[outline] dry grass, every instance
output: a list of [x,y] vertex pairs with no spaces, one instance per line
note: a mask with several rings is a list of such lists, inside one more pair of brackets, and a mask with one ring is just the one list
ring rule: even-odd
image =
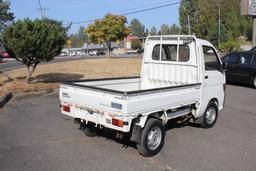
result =
[[117,77],[138,76],[140,71],[141,59],[131,59],[96,59],[82,60],[43,65],[39,65],[33,75],[33,83],[27,84],[24,79],[27,74],[26,68],[18,69],[10,71],[5,73],[15,80],[8,82],[6,77],[0,74],[0,95],[9,92],[24,92],[44,90],[48,90],[55,89],[59,87],[59,82],[64,81],[84,79],[107,78],[113,77]]

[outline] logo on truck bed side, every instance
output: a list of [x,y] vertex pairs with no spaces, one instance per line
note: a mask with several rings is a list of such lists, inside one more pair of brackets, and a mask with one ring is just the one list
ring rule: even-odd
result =
[[122,104],[111,102],[111,107],[117,109],[121,110],[122,108]]
[[64,93],[63,91],[62,96],[62,97],[66,98],[70,98],[69,94],[68,93]]

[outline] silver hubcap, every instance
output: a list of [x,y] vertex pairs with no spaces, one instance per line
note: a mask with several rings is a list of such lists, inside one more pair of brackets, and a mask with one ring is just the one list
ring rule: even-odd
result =
[[210,107],[210,109],[209,107],[206,113],[206,121],[208,124],[212,124],[215,120],[216,116],[216,109],[214,107]]
[[254,87],[256,87],[256,76],[254,79]]
[[158,148],[161,142],[162,136],[162,132],[160,128],[159,127],[155,127],[151,129],[148,135],[148,141],[147,139],[148,144],[148,148],[151,150],[154,150]]

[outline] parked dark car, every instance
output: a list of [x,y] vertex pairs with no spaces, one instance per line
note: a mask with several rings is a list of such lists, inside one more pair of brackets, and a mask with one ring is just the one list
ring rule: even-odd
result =
[[235,52],[228,54],[222,58],[223,63],[227,66],[226,77],[227,81],[243,83],[250,84],[255,88],[256,88],[256,53],[252,51],[247,51],[249,52]]
[[249,51],[250,52],[256,52],[256,46],[252,47]]

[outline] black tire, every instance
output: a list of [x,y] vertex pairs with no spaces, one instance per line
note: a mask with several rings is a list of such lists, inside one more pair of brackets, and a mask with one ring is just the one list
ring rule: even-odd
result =
[[252,87],[256,89],[256,74],[252,79]]
[[[165,134],[164,128],[162,123],[160,120],[153,118],[152,118],[148,120],[145,126],[142,131],[141,136],[141,140],[140,144],[137,144],[137,149],[139,153],[140,154],[145,157],[149,157],[153,156],[159,152],[162,148],[164,144],[164,140]],[[148,138],[150,133],[150,131],[152,135],[152,131],[158,131],[150,138],[155,139],[153,137],[161,136],[160,140],[159,138],[154,148],[148,144]],[[158,132],[159,134],[156,133]],[[153,141],[155,141],[154,139]]]
[[94,124],[89,122],[84,129],[84,131],[85,135],[89,137],[93,137],[97,136],[97,134],[96,130],[97,128],[96,129]]
[[[201,119],[201,124],[200,122],[201,127],[206,128],[212,128],[215,124],[217,120],[218,116],[218,107],[216,103],[212,101],[210,101],[207,106],[202,118]],[[211,113],[213,114],[208,114]],[[213,112],[215,113],[212,113]]]

